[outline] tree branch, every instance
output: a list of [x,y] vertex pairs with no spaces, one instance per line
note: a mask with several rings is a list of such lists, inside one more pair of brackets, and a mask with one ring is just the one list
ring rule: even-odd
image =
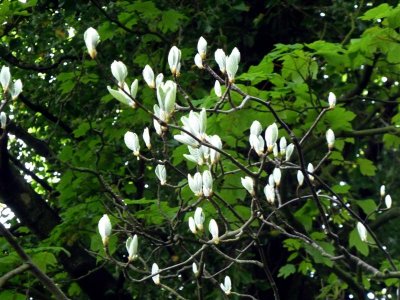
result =
[[8,280],[17,275],[24,272],[30,268],[30,267],[28,264],[24,263],[18,267],[8,272],[0,278],[0,290],[2,287]]

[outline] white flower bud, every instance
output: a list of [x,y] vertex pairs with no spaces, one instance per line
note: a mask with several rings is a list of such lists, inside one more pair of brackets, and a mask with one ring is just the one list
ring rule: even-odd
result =
[[0,72],[0,82],[2,86],[4,94],[6,91],[7,93],[11,80],[11,75],[9,67],[3,66]]
[[84,34],[84,42],[85,40],[86,47],[91,58],[94,59],[97,55],[96,46],[98,45],[100,38],[99,34],[98,33],[94,28],[91,27],[87,29]]
[[138,89],[138,81],[136,78],[132,83],[130,89],[130,94],[132,98],[136,98],[137,93]]
[[142,136],[146,146],[150,151],[151,148],[151,143],[149,129],[150,128],[146,127],[143,132],[143,135]]
[[278,128],[275,122],[273,124],[267,127],[265,134],[265,139],[268,149],[268,150],[270,153],[273,149],[273,147],[277,140],[278,136]]
[[302,171],[300,170],[298,170],[297,173],[297,177],[298,185],[299,187],[303,185],[304,180],[304,176]]
[[181,55],[181,51],[175,46],[173,46],[170,50],[168,57],[168,61],[171,72],[173,76],[179,76],[180,64]]
[[167,177],[165,165],[157,165],[155,169],[155,173],[157,177],[160,181],[161,186],[162,185],[165,185],[167,181],[166,177]]
[[197,207],[194,214],[194,222],[198,230],[202,231],[203,229],[203,224],[205,220],[205,216],[201,207]]
[[102,218],[99,220],[98,225],[98,229],[104,246],[105,248],[108,244],[110,235],[111,235],[112,226],[109,218],[107,214],[104,214]]
[[11,96],[12,100],[13,100],[17,99],[19,95],[22,91],[23,85],[22,86],[22,81],[19,79],[12,84],[10,91]]
[[222,290],[223,290],[226,295],[230,295],[231,293],[231,280],[229,276],[226,276],[224,280],[224,283],[221,283],[220,286]]
[[245,178],[241,178],[241,182],[243,187],[252,195],[250,196],[255,196],[254,185],[254,181],[251,177],[247,176],[243,177]]
[[280,153],[282,156],[285,155],[287,146],[287,142],[285,137],[281,137],[279,144]]
[[260,157],[264,152],[264,140],[261,136],[257,136],[253,134],[251,134],[250,137],[250,144],[251,146]]
[[124,83],[128,73],[126,65],[123,62],[114,60],[112,64],[111,65],[111,71],[114,77],[117,81],[119,86],[122,87],[123,87]]
[[216,244],[220,243],[219,242],[219,231],[218,226],[215,220],[213,219],[211,219],[209,223],[209,231],[212,236],[212,240],[211,241]]
[[[314,168],[312,164],[310,162],[307,167],[307,171],[310,173],[313,173],[314,172]],[[314,176],[310,175],[309,174],[309,178],[312,183],[314,180]]]
[[358,222],[357,225],[357,230],[360,237],[361,241],[366,242],[367,240],[367,231],[365,226],[360,222]]
[[194,58],[195,65],[200,69],[203,69],[204,68],[201,56],[199,56],[201,55],[197,53]]
[[281,172],[280,168],[275,168],[273,171],[273,175],[274,181],[277,187],[279,187],[281,180]]
[[163,83],[164,75],[161,73],[159,73],[156,78],[155,81],[156,88],[161,84]]
[[336,95],[332,92],[330,92],[328,96],[328,101],[330,109],[333,109],[335,107],[336,103]]
[[232,50],[231,55],[230,55],[226,57],[226,70],[228,77],[230,83],[233,83],[235,80],[235,76],[237,72],[239,63],[240,61],[240,54],[239,50],[236,47]]
[[[151,274],[153,275],[152,278],[153,282],[157,285],[160,285],[160,275],[156,273],[160,272],[159,271],[159,268],[157,264],[155,263],[153,263],[152,268],[152,270]],[[158,275],[155,275],[156,274]]]
[[254,121],[253,121],[251,126],[250,129],[250,134],[256,135],[256,136],[260,135],[262,131],[262,127],[260,122],[256,120]]
[[335,141],[335,137],[334,133],[332,129],[328,129],[326,133],[326,138],[329,150],[332,150],[334,146]]
[[139,156],[140,147],[139,143],[139,139],[136,133],[135,133],[128,131],[124,136],[124,140],[126,145],[129,149],[133,151],[133,153],[135,156]]
[[221,49],[217,49],[215,53],[215,60],[217,63],[219,67],[221,72],[224,73],[225,73],[226,69],[226,57],[225,52]]
[[3,129],[3,131],[6,127],[7,117],[5,113],[5,112],[2,111],[0,114],[0,119],[1,129]]
[[273,174],[270,174],[268,178],[268,184],[273,187],[275,187],[275,182]]
[[385,202],[387,209],[390,209],[392,205],[392,199],[390,195],[388,195],[390,194],[386,195],[385,200]]
[[220,98],[222,95],[222,91],[220,82],[217,80],[216,79],[214,87],[214,91],[216,95],[216,96]]
[[136,260],[138,257],[138,238],[136,234],[132,237],[129,237],[126,242],[126,247],[128,254],[128,261],[130,262]]
[[206,58],[207,46],[207,41],[201,36],[198,41],[197,48],[198,53],[202,59],[204,59]]
[[273,155],[274,157],[278,157],[279,153],[278,148],[278,146],[276,142],[273,147]]
[[152,69],[149,65],[146,65],[143,71],[143,77],[145,81],[150,88],[155,88],[154,73]]
[[294,144],[290,143],[292,144],[289,144],[286,148],[286,153],[285,157],[286,155],[285,160],[288,161],[289,161],[293,152],[294,148]]
[[268,184],[264,187],[264,193],[266,197],[266,199],[270,204],[274,204],[275,198],[275,192],[274,187]]
[[384,197],[386,193],[385,189],[385,185],[381,185],[380,190],[380,196],[383,198]]
[[192,270],[195,276],[197,277],[199,273],[199,271],[196,263],[194,261],[192,265]]
[[198,172],[192,177],[189,173],[188,176],[188,181],[189,187],[195,195],[196,196],[201,197],[203,194],[203,188],[202,175]]
[[213,179],[210,171],[209,170],[205,170],[203,173],[202,177],[203,185],[203,194],[205,197],[209,197],[211,196],[213,192],[212,187],[213,189]]
[[[214,135],[210,137],[209,136],[208,142],[212,145],[218,149],[222,149],[222,142],[219,136],[218,135]],[[210,157],[210,162],[211,164],[215,164],[219,161],[220,157],[220,152],[217,151],[213,149],[210,149],[209,155]]]
[[188,220],[188,224],[190,231],[194,234],[198,233],[197,232],[196,226],[194,218],[190,216]]

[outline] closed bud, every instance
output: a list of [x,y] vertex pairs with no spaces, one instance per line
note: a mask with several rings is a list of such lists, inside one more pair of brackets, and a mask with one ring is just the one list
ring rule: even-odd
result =
[[273,155],[275,158],[278,157],[279,153],[278,148],[278,146],[276,142],[273,147]]
[[390,194],[386,195],[385,200],[385,202],[387,209],[390,209],[392,205],[392,199],[390,195],[388,195]]
[[188,181],[189,187],[195,195],[196,196],[201,197],[203,194],[203,188],[202,175],[198,172],[192,177],[189,173],[188,176]]
[[98,224],[98,228],[104,247],[107,247],[111,233],[112,227],[110,220],[107,214],[104,214],[102,218],[99,220]]
[[302,171],[300,170],[298,170],[297,173],[297,177],[298,185],[299,187],[303,185],[304,180],[304,176]]
[[197,277],[199,273],[199,271],[196,263],[194,261],[192,265],[192,270],[195,276]]
[[161,73],[159,73],[156,78],[155,81],[156,88],[161,84],[163,83],[164,75]]
[[132,83],[130,89],[130,94],[132,98],[136,98],[137,93],[138,89],[138,81],[136,78]]
[[385,189],[385,185],[381,185],[380,190],[380,196],[383,198],[384,197],[386,193]]
[[275,168],[273,171],[273,175],[274,181],[277,187],[279,187],[281,180],[281,172],[280,168]]
[[262,127],[260,122],[256,120],[254,121],[253,121],[251,126],[250,129],[250,134],[256,135],[256,136],[260,135],[262,131]]
[[194,222],[198,230],[202,231],[203,229],[203,224],[205,220],[205,216],[201,207],[197,207],[194,214]]
[[335,141],[335,137],[334,133],[332,129],[328,129],[326,133],[326,138],[329,150],[332,150],[334,146]]
[[328,98],[329,108],[332,109],[335,107],[336,103],[336,95],[332,92],[330,92],[328,96]]
[[285,137],[281,137],[279,144],[280,153],[283,157],[285,155],[287,146],[287,142]]
[[361,241],[366,242],[367,240],[367,231],[365,226],[360,222],[358,222],[357,225],[357,229],[359,236],[361,240]]
[[251,134],[249,140],[250,140],[250,144],[251,146],[260,157],[264,152],[264,140],[259,134],[258,136],[253,134]]
[[128,73],[126,65],[123,62],[114,60],[112,64],[111,65],[111,71],[114,77],[117,81],[119,86],[122,87],[124,86],[124,83]]
[[217,97],[221,97],[222,95],[222,91],[220,82],[217,80],[216,79],[214,87],[214,91]]
[[209,170],[205,170],[203,173],[202,177],[203,185],[203,194],[205,197],[209,197],[212,196],[213,190],[213,179],[210,171]]
[[11,75],[9,67],[3,66],[0,72],[0,82],[2,86],[3,90],[4,93],[8,91],[9,86],[11,82]]
[[293,152],[294,148],[294,144],[290,143],[292,144],[289,144],[286,148],[285,161],[289,161]]
[[240,61],[240,54],[239,50],[235,47],[232,51],[231,55],[230,55],[226,57],[226,70],[228,77],[230,83],[233,83],[235,80],[235,76],[237,72],[239,63]]
[[198,41],[197,48],[198,54],[200,55],[201,59],[205,59],[206,58],[207,46],[207,41],[201,36]]
[[[219,136],[218,135],[214,135],[210,137],[209,136],[208,142],[212,145],[218,149],[222,150],[222,142]],[[216,151],[218,150],[210,149],[209,155],[211,164],[217,164],[220,158],[220,152]]]
[[[314,172],[314,168],[312,164],[310,162],[307,167],[307,171],[310,173],[313,173]],[[314,180],[314,176],[310,175],[309,174],[309,178],[312,183]]]
[[135,156],[139,156],[140,147],[139,143],[139,139],[136,133],[135,133],[128,131],[124,136],[124,140],[126,145],[129,149],[133,151],[133,153]]
[[86,47],[91,58],[94,59],[97,55],[96,46],[98,45],[100,38],[99,34],[98,33],[94,28],[91,27],[87,29],[84,34],[84,42],[85,40]]
[[219,231],[218,226],[215,220],[213,219],[211,219],[209,223],[209,231],[212,237],[212,239],[211,241],[216,244],[218,244],[220,240],[219,239]]
[[270,174],[268,178],[268,184],[273,187],[275,186],[275,182],[273,174]]
[[242,186],[252,195],[250,196],[255,196],[254,185],[254,181],[251,177],[247,176],[241,179]]
[[271,152],[273,149],[275,143],[276,143],[278,136],[278,128],[275,122],[272,125],[268,126],[266,131],[265,134],[265,140],[268,148],[268,152]]
[[275,192],[274,187],[268,184],[264,187],[264,192],[266,199],[270,204],[274,204],[275,198]]
[[149,129],[147,126],[144,130],[144,131],[142,136],[146,146],[150,151],[151,148],[151,143]]
[[3,129],[3,131],[6,127],[7,117],[5,113],[6,112],[1,112],[0,115],[0,119],[1,129]]
[[200,55],[200,54],[197,53],[194,58],[195,65],[200,69],[203,69],[204,68],[202,59]]
[[225,52],[221,49],[217,49],[215,53],[215,60],[217,63],[219,67],[221,72],[224,74],[226,70],[226,57]]
[[165,185],[167,181],[166,177],[167,177],[165,165],[157,165],[157,167],[155,169],[155,173],[157,177],[160,181],[161,186],[162,185]]
[[151,272],[153,276],[152,277],[153,282],[157,285],[160,285],[160,275],[158,274],[159,272],[159,268],[157,264],[155,263],[153,263],[152,268],[152,272]]
[[145,81],[150,88],[155,88],[154,73],[152,69],[149,65],[146,65],[143,71],[143,77]]
[[138,238],[136,234],[132,237],[129,237],[126,242],[126,247],[128,254],[128,261],[130,262],[136,260],[138,257]]
[[10,91],[11,96],[12,100],[13,100],[17,99],[21,92],[23,87],[22,83],[23,82],[19,79],[12,84]]
[[194,234],[198,233],[197,232],[196,225],[193,217],[189,217],[188,222],[188,224],[190,231]]
[[172,76],[177,76],[179,75],[180,67],[181,51],[175,46],[173,46],[170,50],[168,57],[168,61],[171,72],[174,75]]

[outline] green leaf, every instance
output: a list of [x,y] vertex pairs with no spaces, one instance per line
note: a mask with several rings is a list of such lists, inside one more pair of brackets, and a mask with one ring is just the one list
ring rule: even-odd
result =
[[391,13],[392,7],[390,6],[386,3],[380,5],[365,12],[364,15],[359,18],[362,20],[374,20],[383,18],[387,16]]
[[370,199],[365,199],[367,200],[358,200],[354,202],[364,211],[364,213],[367,215],[371,214],[372,212],[376,210],[377,206],[374,200]]
[[38,253],[32,256],[32,260],[42,271],[46,273],[47,271],[47,267],[50,266],[54,266],[57,264],[57,260],[53,254],[49,252],[40,252],[42,253]]
[[0,299],[5,300],[24,300],[26,299],[26,295],[18,293],[18,292],[10,290],[5,290],[1,292],[0,293]]
[[273,71],[273,63],[268,56],[265,56],[261,62],[258,65],[250,67],[247,73],[243,73],[235,79],[239,80],[250,81],[252,85],[255,85],[262,81],[266,80]]
[[357,163],[359,167],[361,174],[365,176],[374,176],[376,172],[376,167],[373,163],[373,162],[367,159],[363,158],[357,158]]
[[286,278],[295,273],[296,271],[296,269],[294,265],[292,264],[287,264],[283,266],[279,269],[279,272],[278,277],[281,277]]
[[75,137],[78,138],[84,136],[90,129],[90,124],[86,122],[82,123],[81,123],[78,128],[73,131]]
[[353,229],[350,233],[349,238],[349,246],[350,248],[355,247],[357,250],[358,251],[365,256],[368,256],[369,252],[369,249],[368,244],[362,241],[361,240],[359,235],[357,229]]

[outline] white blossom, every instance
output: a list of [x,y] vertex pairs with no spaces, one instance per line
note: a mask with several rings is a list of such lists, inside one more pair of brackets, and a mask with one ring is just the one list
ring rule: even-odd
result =
[[200,54],[197,53],[194,58],[195,65],[200,69],[203,69],[204,68],[202,59],[200,55]]
[[253,148],[256,153],[260,156],[264,153],[264,147],[265,147],[264,143],[264,139],[259,135],[257,135],[251,134],[249,139],[251,148]]
[[176,83],[170,80],[169,80],[164,83],[160,83],[157,87],[157,98],[160,111],[162,111],[164,116],[162,121],[168,122],[169,119],[173,113],[175,108],[175,104],[176,98],[177,87]]
[[275,158],[278,157],[279,153],[278,148],[278,146],[276,142],[273,147],[273,155]]
[[202,175],[198,172],[192,177],[189,173],[188,176],[188,181],[189,187],[191,190],[195,195],[196,196],[201,197],[203,194],[203,182]]
[[275,182],[273,174],[270,174],[268,178],[268,184],[273,187],[275,187]]
[[222,290],[223,290],[226,295],[230,295],[231,293],[231,280],[229,276],[226,276],[224,280],[224,283],[221,283],[220,286]]
[[198,53],[202,59],[204,59],[206,58],[207,48],[207,41],[201,36],[198,41],[197,45],[197,49]]
[[265,139],[268,150],[270,153],[273,149],[273,147],[277,140],[278,136],[278,128],[275,122],[273,124],[267,127],[265,134]]
[[163,83],[164,76],[163,73],[159,73],[156,77],[155,82],[156,89],[161,83]]
[[254,181],[251,177],[247,176],[243,177],[245,178],[241,178],[241,182],[243,187],[253,196],[255,196],[254,185]]
[[90,27],[84,32],[84,42],[85,40],[86,47],[91,58],[94,59],[97,55],[96,46],[98,45],[100,38],[99,34],[98,33],[94,28]]
[[201,207],[197,207],[194,214],[194,222],[198,230],[202,231],[203,229],[203,224],[205,220],[205,216]]
[[1,129],[3,129],[3,131],[6,127],[7,118],[6,113],[2,111],[0,114],[0,119]]
[[139,143],[139,139],[136,133],[135,133],[128,131],[129,132],[125,133],[124,138],[125,143],[128,148],[134,152],[132,153],[136,156],[139,156],[140,147]]
[[151,148],[151,143],[149,129],[150,128],[146,127],[143,132],[143,135],[142,136],[146,146],[150,151]]
[[128,261],[130,262],[136,260],[138,257],[138,238],[136,234],[132,237],[129,237],[126,242],[126,247],[128,254]]
[[195,276],[197,277],[199,273],[199,271],[196,263],[194,261],[192,265],[192,270]]
[[17,99],[21,92],[23,87],[22,83],[23,82],[19,79],[12,84],[10,91],[11,96],[12,100],[13,100]]
[[289,161],[293,152],[294,148],[294,144],[290,143],[292,144],[289,144],[286,148],[285,161]]
[[203,173],[202,177],[203,187],[203,194],[205,197],[209,197],[212,196],[213,190],[213,179],[210,171],[209,170],[205,170]]
[[160,181],[161,186],[162,185],[165,185],[167,181],[167,177],[165,165],[157,165],[155,169],[155,173],[157,177]]
[[256,120],[252,122],[250,129],[250,134],[253,135],[259,136],[260,135],[262,131],[262,127],[261,123],[257,120]]
[[239,50],[235,47],[232,51],[230,55],[226,57],[226,70],[228,77],[230,83],[233,83],[235,80],[235,76],[237,72],[239,63],[240,61],[240,54]]
[[390,195],[388,195],[390,194],[386,195],[385,200],[385,204],[388,210],[389,209],[390,209],[392,205],[392,199]]
[[332,150],[334,146],[335,141],[335,137],[334,133],[332,129],[328,129],[326,133],[326,138],[329,150]]
[[194,234],[198,233],[197,232],[196,225],[193,217],[190,216],[188,220],[188,224],[190,231]]
[[[314,167],[310,162],[307,167],[307,171],[310,173],[313,173],[314,171]],[[311,182],[314,181],[314,176],[310,175],[308,175]]]
[[146,65],[143,71],[143,77],[145,81],[150,88],[155,88],[154,73],[152,69],[149,65]]
[[297,176],[298,186],[302,186],[304,181],[304,176],[302,171],[300,170],[297,171]]
[[[159,268],[157,264],[155,263],[153,263],[152,268],[152,270],[151,274],[153,275],[152,278],[153,282],[157,285],[160,285],[160,275],[156,273],[160,272],[159,271]],[[155,275],[156,274],[158,275]]]
[[277,187],[279,187],[281,180],[281,172],[280,168],[274,168],[272,176],[273,174],[274,181]]
[[119,86],[122,87],[123,87],[124,83],[128,73],[126,65],[123,62],[114,60],[112,64],[111,65],[111,71],[114,77],[117,81]]
[[268,184],[264,187],[264,192],[266,199],[270,204],[274,204],[275,198],[275,192],[274,187]]
[[98,228],[100,235],[102,239],[103,244],[105,247],[107,246],[109,241],[109,237],[111,234],[112,226],[109,218],[107,214],[104,214],[98,223]]
[[130,89],[130,94],[132,98],[136,98],[137,93],[138,89],[138,81],[136,78],[132,83]]
[[361,241],[366,242],[367,240],[367,231],[365,226],[360,222],[358,222],[357,225],[357,230],[360,237]]
[[0,82],[2,86],[4,94],[7,90],[8,91],[9,86],[11,82],[11,75],[9,67],[5,66],[3,66],[0,72]]
[[180,66],[181,54],[181,50],[180,50],[175,46],[174,46],[170,49],[168,57],[168,61],[171,72],[173,75],[174,76],[179,76]]
[[226,57],[225,52],[221,49],[217,49],[215,53],[215,60],[217,63],[219,67],[221,72],[224,73],[225,73],[226,69]]
[[385,185],[381,185],[380,190],[380,196],[383,198],[384,197],[386,193],[385,189]]
[[217,80],[216,79],[214,86],[214,91],[216,95],[216,96],[220,98],[222,95],[222,91],[220,82]]
[[332,92],[330,92],[328,96],[328,100],[329,106],[332,110],[335,107],[336,103],[336,95]]
[[[215,147],[220,150],[222,149],[222,142],[219,136],[218,135],[214,135],[208,138],[208,142]],[[220,152],[219,152],[216,150],[211,148],[210,151],[210,162],[211,164],[215,164],[219,161],[220,157]]]
[[287,142],[285,137],[281,137],[279,144],[280,153],[283,157],[285,155],[287,146]]
[[219,239],[219,231],[218,226],[215,220],[213,219],[211,219],[209,223],[209,231],[212,236],[212,240],[211,241],[216,244],[218,244],[220,240]]

